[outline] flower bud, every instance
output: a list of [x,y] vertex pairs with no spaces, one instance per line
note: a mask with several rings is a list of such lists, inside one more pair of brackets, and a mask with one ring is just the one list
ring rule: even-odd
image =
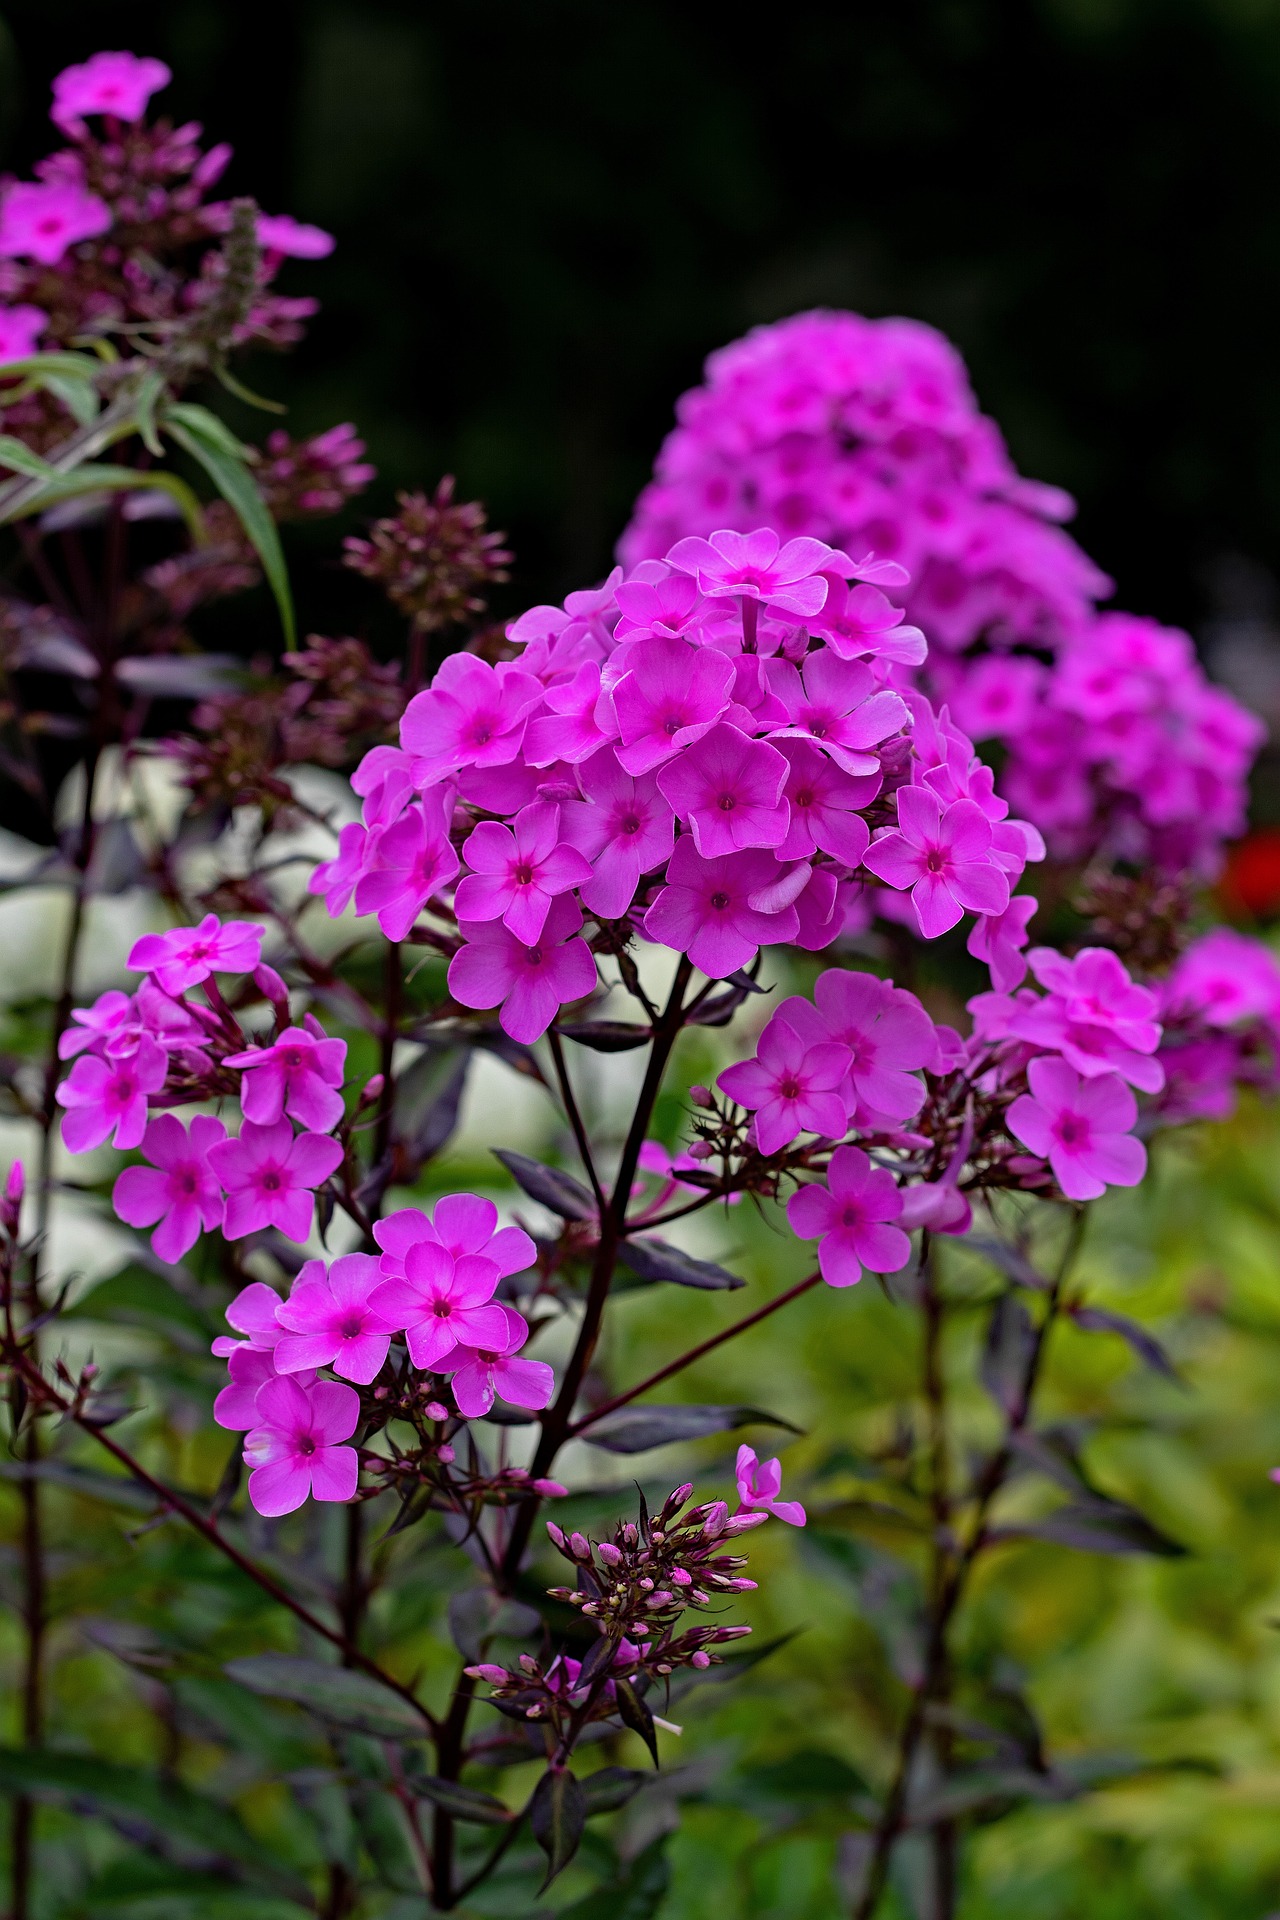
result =
[[452,1464],[456,1458],[456,1451],[450,1444],[441,1444],[437,1449],[437,1457],[444,1465]]
[[607,1566],[615,1567],[621,1563],[623,1556],[619,1549],[611,1543],[602,1542],[597,1549],[599,1557]]
[[426,1417],[435,1421],[443,1421],[449,1418],[449,1411],[443,1404],[436,1400],[430,1400],[424,1410]]
[[263,963],[255,968],[252,976],[254,984],[267,1000],[277,1009],[283,1009],[283,1017],[287,1020],[289,1011],[288,990],[281,976],[271,967]]
[[569,1544],[571,1550],[575,1557],[589,1561],[591,1557],[591,1551],[589,1542],[581,1532],[575,1531],[570,1535]]
[[363,1108],[375,1104],[381,1098],[385,1085],[385,1077],[380,1073],[374,1075],[363,1088],[359,1097],[358,1107]]
[[695,1140],[688,1149],[689,1158],[695,1161],[704,1161],[715,1157],[716,1150],[712,1143],[705,1140]]
[[689,1097],[693,1105],[703,1110],[713,1110],[714,1103],[712,1094],[707,1086],[699,1083],[692,1086],[689,1092]]
[[705,1538],[715,1538],[724,1533],[729,1523],[729,1512],[726,1502],[718,1501],[710,1504],[702,1529]]
[[537,1661],[527,1654],[521,1653],[518,1658],[519,1664],[524,1673],[531,1676],[536,1675],[539,1671]]
[[565,1535],[558,1525],[548,1520],[546,1524],[546,1531],[553,1544],[559,1549],[563,1549],[565,1545]]
[[560,1483],[554,1480],[540,1477],[532,1482],[532,1490],[543,1497],[567,1497],[568,1489]]
[[510,1677],[506,1670],[500,1666],[490,1663],[483,1663],[468,1667],[464,1670],[469,1677],[485,1680],[494,1685],[503,1685],[508,1683]]
[[738,1534],[755,1528],[765,1523],[769,1517],[767,1512],[760,1510],[737,1513],[728,1522],[723,1531],[726,1536]]
[[700,1649],[692,1655],[691,1664],[695,1669],[706,1670],[711,1664],[711,1656],[704,1650]]
[[6,1199],[15,1206],[20,1203],[24,1193],[25,1183],[23,1163],[19,1158],[12,1164],[6,1184]]
[[683,1567],[672,1568],[669,1576],[676,1585],[684,1587],[692,1584],[692,1575]]

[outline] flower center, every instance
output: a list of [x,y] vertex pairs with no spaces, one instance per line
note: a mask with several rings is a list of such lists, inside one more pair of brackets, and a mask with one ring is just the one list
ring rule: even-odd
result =
[[517,865],[514,872],[514,878],[516,885],[527,886],[531,884],[534,876],[532,865],[526,861]]
[[433,1315],[442,1319],[450,1317],[452,1310],[450,1302],[444,1299],[440,1299],[433,1302],[432,1311]]
[[710,896],[709,905],[717,911],[724,911],[730,903],[730,896],[722,891],[717,891]]
[[804,789],[794,796],[793,804],[800,809],[810,809],[814,803],[814,795],[810,790]]
[[363,1320],[361,1315],[353,1312],[345,1318],[340,1327],[340,1332],[343,1338],[348,1340],[360,1337],[363,1331]]
[[305,1456],[311,1456],[317,1451],[314,1438],[310,1435],[300,1436],[297,1442],[297,1448],[299,1453]]
[[525,949],[527,962],[532,966],[541,966],[543,959],[542,949],[538,946],[532,946]]
[[1054,1128],[1062,1145],[1068,1147],[1078,1146],[1086,1143],[1089,1137],[1089,1124],[1083,1116],[1071,1113],[1060,1115]]
[[736,805],[736,796],[732,793],[723,793],[719,796],[718,803],[719,809],[727,812],[733,810]]
[[925,863],[926,869],[929,873],[938,874],[944,871],[947,865],[946,853],[940,848],[931,848],[926,857]]
[[794,1077],[783,1080],[779,1088],[780,1097],[787,1101],[795,1101],[800,1097],[801,1091],[800,1083]]
[[261,1173],[259,1185],[264,1192],[275,1192],[281,1190],[283,1183],[279,1170],[273,1169],[266,1169]]
[[640,832],[640,820],[634,815],[627,815],[620,821],[619,832],[630,837]]

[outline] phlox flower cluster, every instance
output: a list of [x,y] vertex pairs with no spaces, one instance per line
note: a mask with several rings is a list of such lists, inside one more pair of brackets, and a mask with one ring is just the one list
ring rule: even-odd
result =
[[967,738],[920,695],[887,684],[894,662],[922,658],[923,638],[904,623],[882,588],[902,584],[900,568],[762,529],[681,540],[663,559],[614,573],[604,587],[525,614],[508,629],[517,657],[497,663],[454,654],[405,710],[398,748],[373,748],[352,780],[364,808],[309,883],[335,916],[352,903],[392,940],[405,939],[427,908],[441,924],[423,935],[450,951],[449,990],[463,1007],[494,1009],[510,1036],[528,1043],[597,983],[593,951],[612,951],[631,930],[684,955],[709,978],[724,978],[751,964],[762,946],[793,943],[818,951],[867,921],[870,892],[910,895],[897,906],[930,939],[971,914],[1002,915],[1027,860],[1044,856],[1039,833],[1011,817]]
[[1012,805],[1046,835],[1055,856],[1073,860],[1099,854],[1213,873],[1223,841],[1243,826],[1246,774],[1263,736],[1256,720],[1204,679],[1188,637],[1134,616],[1095,612],[1111,585],[1058,524],[1073,511],[1067,495],[1018,476],[994,422],[979,413],[961,358],[944,338],[919,322],[816,311],[761,328],[709,357],[704,386],[687,393],[617,551],[627,566],[660,556],[681,537],[768,523],[785,536],[816,537],[853,552],[874,550],[903,564],[911,578],[904,611],[930,641],[928,664],[897,662],[894,679],[918,681],[976,741],[999,744],[1005,759],[999,786]]
[[[69,144],[37,163],[34,181],[9,181],[0,192],[0,363],[122,325],[169,326],[192,316],[216,296],[223,268],[217,248],[230,223],[229,205],[209,198],[232,154],[224,143],[201,152],[199,124],[145,123],[149,101],[172,77],[165,63],[126,52],[103,52],[64,70],[54,80],[51,118]],[[286,258],[321,259],[334,248],[332,236],[284,215],[261,214],[258,223],[258,293],[242,331],[243,337],[290,345],[317,307],[313,299],[278,295],[271,284]],[[28,400],[11,412],[10,427],[36,423],[38,402]]]
[[[389,1388],[373,1386],[381,1377],[418,1402],[438,1428],[433,1460],[447,1469],[456,1453],[444,1436],[450,1422],[484,1417],[498,1398],[525,1408],[542,1409],[550,1400],[555,1378],[547,1363],[520,1357],[530,1331],[521,1313],[495,1296],[502,1281],[532,1264],[535,1244],[518,1228],[499,1228],[494,1204],[472,1194],[440,1198],[431,1217],[417,1209],[400,1210],[374,1225],[378,1251],[305,1262],[284,1299],[263,1281],[249,1284],[226,1308],[233,1335],[216,1340],[213,1352],[228,1359],[229,1382],[215,1400],[214,1417],[226,1429],[245,1432],[244,1460],[250,1466],[249,1495],[259,1513],[278,1515],[293,1511],[309,1496],[321,1501],[348,1501],[357,1493],[360,1460],[351,1439],[362,1422],[374,1417]],[[373,1389],[363,1407],[358,1388]]]
[[1157,1109],[1167,1123],[1199,1118],[1222,1119],[1234,1109],[1237,1085],[1246,1084],[1273,1093],[1280,1084],[1280,962],[1267,946],[1227,928],[1215,928],[1189,945],[1159,987],[1163,1036],[1159,1057],[1167,1079]]

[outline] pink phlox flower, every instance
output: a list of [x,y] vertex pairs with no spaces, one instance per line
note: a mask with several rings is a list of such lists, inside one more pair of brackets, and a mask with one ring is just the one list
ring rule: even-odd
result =
[[749,847],[777,847],[785,838],[789,823],[789,809],[783,795],[790,766],[782,754],[765,742],[750,740],[733,726],[718,722],[699,740],[659,770],[657,784],[679,818],[689,824],[697,851],[707,859]]
[[459,920],[484,921],[499,919],[525,945],[534,945],[542,934],[553,899],[591,880],[592,869],[578,849],[561,841],[561,809],[554,804],[540,800],[519,810],[509,828],[496,822],[480,822],[463,845],[463,857],[471,870],[459,883],[454,901]]
[[752,849],[707,860],[700,855],[690,837],[680,838],[668,865],[667,882],[645,915],[644,929],[648,938],[685,954],[710,978],[722,978],[750,963],[761,945],[784,943],[794,938],[799,923],[794,904],[775,912],[761,911],[751,901],[775,884],[780,868],[771,853]]
[[870,584],[849,585],[835,576],[830,578],[827,598],[813,627],[824,638],[832,653],[845,661],[868,656],[906,666],[919,666],[927,656],[927,640],[920,628],[903,623],[903,611],[893,606],[880,588]]
[[464,1007],[499,1008],[499,1024],[512,1038],[529,1045],[544,1034],[563,1005],[585,997],[596,987],[596,964],[585,941],[577,937],[582,924],[582,914],[572,898],[562,894],[553,900],[536,943],[524,943],[500,921],[460,921],[459,928],[465,943],[449,963],[448,990]]
[[951,700],[959,723],[974,740],[1011,738],[1027,725],[1043,701],[1047,669],[1037,661],[991,654],[965,667]]
[[260,1124],[272,1124],[286,1112],[305,1127],[328,1133],[343,1117],[344,1105],[341,1093],[347,1042],[327,1037],[310,1015],[307,1028],[287,1027],[271,1045],[227,1056],[223,1065],[244,1070],[240,1100],[245,1117]]
[[959,1183],[973,1143],[975,1126],[971,1100],[962,1127],[948,1163],[940,1178],[901,1189],[902,1209],[898,1223],[906,1232],[921,1227],[951,1236],[964,1236],[972,1226],[972,1206],[967,1196],[959,1190]]
[[790,811],[788,830],[777,850],[779,859],[805,859],[816,851],[824,852],[851,870],[860,865],[870,842],[869,829],[857,810],[872,803],[881,787],[880,775],[851,776],[807,740],[781,739],[778,746],[790,765],[785,794]]
[[104,1055],[125,1055],[135,1052],[145,1030],[140,1018],[135,998],[115,989],[102,993],[90,1008],[72,1008],[71,1021],[76,1024],[67,1027],[58,1039],[58,1058],[69,1059],[87,1050]]
[[1085,1077],[1115,1072],[1142,1090],[1154,1094],[1163,1086],[1163,1070],[1153,1056],[1160,1043],[1162,1030],[1156,1016],[1160,1007],[1153,991],[1134,983],[1117,955],[1108,949],[1083,948],[1071,960],[1050,948],[1032,949],[1027,957],[1033,974],[1049,991],[1041,1002],[1027,1006],[1012,1024],[1012,1031],[1021,1038],[1060,1053]]
[[317,226],[299,222],[287,215],[272,216],[259,212],[257,220],[257,235],[269,273],[280,258],[289,257],[310,260],[322,259],[332,253],[336,244],[333,236]]
[[1029,944],[1028,926],[1038,907],[1038,900],[1028,895],[1012,896],[1004,913],[979,916],[971,930],[967,942],[967,951],[974,957],[987,963],[994,989],[1002,993],[1010,993],[1026,978],[1027,962],[1022,950]]
[[226,1140],[210,1150],[209,1161],[227,1193],[224,1234],[231,1241],[272,1225],[294,1242],[304,1242],[311,1228],[314,1212],[314,1189],[333,1173],[343,1158],[343,1146],[331,1137],[310,1131],[295,1135],[287,1119],[265,1126],[246,1119],[239,1138]]
[[135,1052],[112,1060],[88,1053],[77,1059],[70,1075],[58,1087],[54,1098],[67,1110],[62,1123],[62,1139],[71,1153],[81,1153],[103,1144],[110,1134],[114,1147],[123,1151],[140,1145],[147,1125],[147,1095],[161,1090],[168,1075],[168,1054],[155,1041],[143,1036]]
[[356,914],[376,913],[383,934],[392,941],[404,940],[426,904],[448,884],[459,871],[459,861],[448,835],[448,818],[452,811],[452,794],[438,788],[426,794],[420,804],[410,806],[395,823],[379,831],[376,843],[355,886]]
[[903,787],[896,794],[899,829],[889,829],[871,842],[863,864],[893,888],[910,890],[921,934],[928,939],[937,938],[958,923],[966,909],[979,913],[1003,913],[1009,901],[1008,880],[991,859],[992,827],[978,806],[969,800],[959,800],[944,808],[937,795],[923,787]]
[[861,1280],[863,1267],[875,1272],[898,1272],[910,1258],[910,1240],[898,1226],[890,1224],[902,1213],[902,1200],[890,1172],[872,1166],[867,1154],[855,1146],[842,1146],[831,1156],[826,1186],[815,1184],[802,1187],[787,1203],[789,1225],[801,1239],[819,1239],[819,1265],[824,1281],[835,1287],[850,1286]]
[[77,184],[17,183],[8,188],[0,205],[0,258],[32,258],[47,266],[57,265],[72,245],[108,231],[112,224],[112,211],[102,199]]
[[[660,1141],[646,1140],[641,1147],[638,1162],[640,1172],[658,1180],[661,1184],[657,1193],[651,1196],[644,1210],[644,1216],[651,1216],[662,1209],[675,1193],[700,1194],[703,1189],[682,1179],[682,1175],[699,1168],[701,1164],[687,1152],[672,1154]],[[722,1204],[739,1205],[745,1197],[742,1191],[731,1193]],[[643,1190],[643,1182],[637,1181],[633,1191],[637,1196]]]
[[807,1518],[803,1504],[780,1499],[781,1483],[781,1463],[777,1457],[761,1463],[754,1449],[744,1444],[738,1448],[735,1465],[735,1476],[740,1508],[769,1513],[792,1526],[804,1526]]
[[173,1114],[161,1114],[151,1121],[141,1139],[141,1151],[151,1166],[126,1168],[116,1180],[111,1201],[118,1216],[134,1227],[156,1226],[151,1243],[159,1259],[176,1264],[195,1243],[202,1230],[208,1231],[222,1224],[223,1194],[207,1160],[210,1148],[227,1137],[222,1121],[208,1115],[195,1115],[187,1129]]
[[795,943],[808,951],[821,951],[844,932],[855,933],[865,929],[866,918],[859,919],[855,910],[852,922],[847,916],[845,903],[842,899],[842,886],[831,869],[817,866],[812,872],[806,884],[793,902],[798,921]]
[[769,603],[773,607],[805,618],[815,615],[825,603],[828,583],[821,569],[838,572],[842,558],[818,539],[798,538],[782,543],[774,529],[763,527],[747,534],[720,529],[705,539],[693,535],[677,542],[665,556],[670,566],[695,577],[699,590],[709,597],[732,596]]
[[218,1336],[212,1343],[211,1352],[220,1357],[229,1356],[243,1346],[257,1351],[272,1351],[284,1333],[277,1316],[281,1301],[275,1290],[264,1282],[251,1282],[236,1295],[224,1311],[224,1318],[240,1337]]
[[612,689],[611,698],[622,742],[616,753],[623,770],[635,775],[650,771],[706,734],[729,706],[734,680],[733,662],[715,650],[695,648],[681,638],[647,640],[632,653],[632,665]]
[[20,304],[12,307],[0,305],[0,367],[17,360],[25,359],[36,353],[38,340],[49,325],[49,316],[43,310],[28,304]]
[[336,919],[344,912],[351,901],[357,886],[376,856],[380,834],[359,822],[348,822],[339,831],[337,853],[333,859],[318,864],[308,879],[308,892],[324,899],[329,917]]
[[871,671],[861,662],[845,660],[823,649],[806,657],[802,670],[784,660],[768,663],[769,686],[788,709],[789,723],[774,737],[808,739],[850,775],[869,775],[879,773],[880,759],[868,750],[900,730],[910,718],[906,704],[898,693],[878,687]]
[[[245,1343],[234,1345],[228,1356],[229,1384],[220,1390],[213,1403],[213,1417],[219,1426],[232,1431],[246,1431],[258,1423],[257,1396],[261,1389],[277,1376],[272,1350],[252,1347]],[[292,1376],[305,1388],[313,1384],[316,1376],[310,1373]]]
[[1217,928],[1191,944],[1176,963],[1163,986],[1162,1003],[1168,1013],[1196,1015],[1211,1027],[1227,1028],[1249,1020],[1263,1020],[1275,1024],[1280,1018],[1280,963],[1269,947],[1229,928]]
[[514,1357],[528,1338],[528,1327],[522,1316],[509,1306],[501,1306],[507,1323],[505,1340],[483,1347],[459,1347],[450,1360],[456,1368],[451,1383],[457,1409],[466,1419],[485,1417],[491,1410],[496,1397],[527,1409],[540,1410],[549,1404],[554,1388],[554,1372],[548,1364]]
[[770,1154],[791,1143],[803,1130],[836,1139],[845,1133],[846,1106],[840,1092],[849,1072],[849,1049],[829,1041],[810,1046],[782,1016],[774,1014],[761,1034],[754,1059],[734,1064],[720,1073],[717,1084],[737,1103],[755,1112],[754,1132],[761,1153]]
[[523,756],[531,766],[546,766],[558,761],[576,766],[616,735],[616,722],[611,704],[601,698],[601,672],[597,663],[589,660],[578,667],[572,678],[563,684],[549,686],[544,697],[548,711],[529,720],[523,747]]
[[1008,1130],[1041,1159],[1047,1159],[1062,1194],[1079,1202],[1100,1197],[1107,1185],[1136,1186],[1143,1178],[1147,1163],[1146,1149],[1131,1133],[1138,1114],[1134,1095],[1116,1073],[1086,1079],[1064,1060],[1050,1057],[1031,1060],[1028,1070],[1030,1092],[1017,1098],[1007,1111]]
[[384,1366],[395,1325],[378,1311],[371,1297],[380,1287],[382,1278],[378,1257],[354,1252],[337,1258],[328,1267],[319,1259],[306,1262],[297,1275],[287,1299],[280,1304],[277,1318],[284,1331],[275,1349],[276,1371],[286,1375],[330,1365],[341,1378],[368,1385]]
[[163,61],[126,52],[99,51],[85,62],[67,67],[54,77],[51,118],[62,131],[73,134],[83,131],[82,122],[85,115],[101,113],[132,124],[142,118],[152,94],[168,85],[172,77],[171,70]]
[[408,1250],[421,1241],[442,1245],[455,1260],[465,1255],[479,1255],[496,1263],[500,1278],[523,1272],[536,1261],[536,1245],[523,1228],[498,1226],[498,1209],[490,1199],[466,1193],[442,1196],[435,1204],[432,1219],[417,1208],[402,1209],[373,1224],[374,1237],[382,1252],[381,1266],[384,1277],[403,1277]]
[[455,1256],[439,1244],[422,1239],[406,1249],[403,1277],[381,1278],[372,1296],[374,1306],[389,1327],[404,1332],[412,1365],[425,1371],[440,1368],[459,1346],[504,1348],[508,1331],[504,1309],[492,1299],[500,1277],[497,1262],[474,1253]]
[[381,744],[369,750],[363,757],[351,778],[352,790],[363,799],[362,817],[367,827],[388,826],[399,818],[405,806],[414,796],[416,791],[413,780],[414,757],[402,748]]
[[661,577],[652,580],[633,578],[617,586],[616,598],[620,616],[615,631],[616,640],[645,635],[664,637],[681,636],[697,623],[705,607],[705,601],[692,578],[687,575],[661,568]]
[[933,1022],[915,995],[873,975],[836,968],[822,973],[815,984],[813,1003],[799,996],[782,1001],[774,1016],[788,1021],[811,1046],[826,1040],[845,1049],[848,1084],[846,1096],[850,1117],[862,1109],[900,1123],[915,1114],[924,1102],[925,1088],[915,1074],[935,1065],[937,1042]]
[[357,1492],[359,1469],[356,1449],[338,1444],[353,1435],[359,1418],[360,1399],[352,1387],[320,1379],[306,1389],[295,1378],[279,1377],[264,1384],[257,1396],[258,1424],[246,1434],[243,1459],[252,1469],[248,1485],[250,1500],[259,1513],[273,1518],[296,1510],[309,1495],[320,1501],[348,1502]]
[[566,840],[587,859],[591,876],[579,886],[580,899],[589,910],[603,919],[620,919],[633,902],[642,875],[665,866],[674,845],[674,815],[653,774],[633,776],[623,771],[613,750],[604,750],[579,767],[579,782],[585,801],[564,807],[561,826]]
[[520,751],[528,716],[543,701],[543,688],[533,676],[508,663],[495,667],[471,654],[457,653],[446,657],[428,689],[412,698],[400,723],[401,744],[415,759],[414,783],[425,789],[447,772],[469,767],[496,767],[510,764]]
[[249,922],[233,920],[223,923],[212,913],[205,916],[197,927],[178,928],[161,934],[146,934],[133,944],[126,963],[131,969],[154,974],[158,986],[174,996],[207,979],[214,972],[249,973],[259,964],[264,928]]

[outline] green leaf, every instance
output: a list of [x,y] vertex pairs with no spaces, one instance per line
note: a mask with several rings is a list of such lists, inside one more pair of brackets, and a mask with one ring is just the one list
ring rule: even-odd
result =
[[799,1431],[785,1420],[754,1407],[689,1404],[665,1405],[625,1406],[580,1429],[579,1437],[588,1444],[614,1453],[631,1454],[666,1445],[695,1439],[757,1423]]
[[196,544],[205,543],[206,533],[199,502],[191,487],[176,474],[160,471],[146,471],[119,465],[86,463],[65,474],[49,469],[48,483],[25,497],[22,506],[22,518],[37,513],[60,501],[101,492],[141,491],[160,491],[170,496],[178,506]]
[[484,1825],[505,1826],[515,1817],[502,1801],[489,1793],[432,1775],[411,1774],[406,1777],[406,1785],[415,1796],[426,1798],[459,1820]]
[[560,1912],[557,1920],[656,1920],[669,1888],[670,1870],[665,1856],[669,1836],[664,1834],[644,1849],[631,1861],[623,1874]]
[[0,1792],[65,1802],[131,1829],[143,1825],[157,1843],[221,1859],[292,1895],[300,1889],[294,1877],[271,1862],[258,1839],[246,1830],[232,1809],[181,1784],[145,1771],[116,1766],[97,1756],[0,1747]]
[[57,470],[20,440],[10,435],[0,433],[0,465],[12,471],[39,478],[57,478]]
[[262,1655],[238,1658],[224,1667],[227,1676],[264,1697],[294,1701],[333,1725],[383,1738],[410,1740],[427,1738],[429,1730],[424,1716],[416,1712],[410,1703],[369,1675],[294,1656]]
[[46,373],[40,383],[61,402],[80,426],[87,426],[97,418],[101,409],[99,396],[96,387],[81,377],[55,373]]
[[569,1863],[577,1851],[585,1827],[586,1813],[582,1789],[572,1772],[562,1767],[549,1767],[539,1781],[530,1802],[530,1824],[535,1839],[547,1858],[547,1872],[539,1892],[543,1892]]
[[133,1260],[95,1285],[60,1316],[65,1320],[92,1321],[135,1326],[163,1333],[191,1352],[207,1352],[209,1342],[218,1330],[164,1275],[149,1264],[149,1258]]
[[219,419],[207,409],[192,403],[176,402],[167,407],[159,423],[204,469],[220,493],[236,513],[259,558],[278,605],[288,651],[296,648],[296,627],[287,569],[278,531],[245,458],[245,450]]

